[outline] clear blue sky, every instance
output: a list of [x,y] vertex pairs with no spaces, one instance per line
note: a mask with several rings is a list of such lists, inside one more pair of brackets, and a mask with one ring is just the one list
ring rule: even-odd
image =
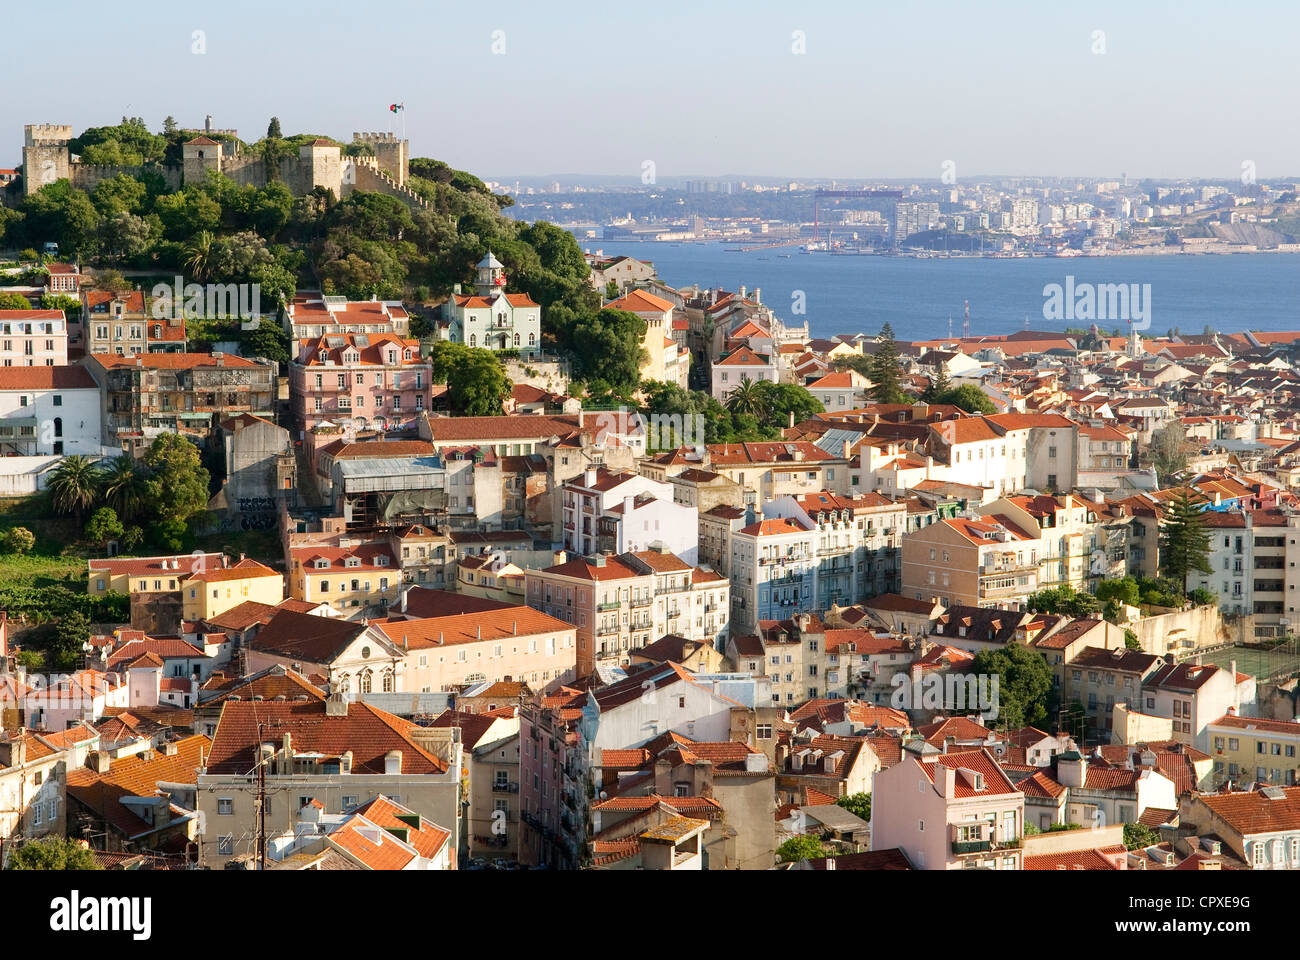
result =
[[[987,173],[1237,178],[1244,160],[1254,160],[1260,179],[1300,174],[1300,127],[1294,122],[1300,63],[1294,52],[1295,7],[1285,2],[1226,3],[1164,0],[1116,2],[792,2],[468,3],[227,0],[222,4],[148,1],[120,5],[74,0],[59,5],[15,4],[5,9],[5,54],[0,63],[0,167],[18,163],[24,122],[66,122],[79,129],[139,114],[156,130],[169,113],[185,126],[201,125],[205,112],[251,141],[278,115],[286,132],[316,132],[349,139],[353,130],[386,129],[389,102],[404,101],[412,155],[436,157],[486,177],[588,173],[639,176],[643,160],[654,160],[659,176],[938,177],[944,160],[954,161],[958,178]],[[191,53],[194,30],[205,30],[206,53]],[[505,54],[493,54],[494,31],[504,31]],[[804,32],[806,54],[792,53],[796,30]],[[1105,54],[1092,53],[1097,30],[1105,32]]]

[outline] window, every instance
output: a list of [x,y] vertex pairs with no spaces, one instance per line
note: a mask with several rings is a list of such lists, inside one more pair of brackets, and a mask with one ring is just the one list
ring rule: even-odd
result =
[[757,739],[763,740],[772,739],[772,724],[759,724],[757,727]]
[[233,814],[233,798],[219,798],[217,811],[219,815],[229,815]]
[[218,854],[221,856],[232,856],[234,853],[234,839],[232,835],[225,835],[218,838]]

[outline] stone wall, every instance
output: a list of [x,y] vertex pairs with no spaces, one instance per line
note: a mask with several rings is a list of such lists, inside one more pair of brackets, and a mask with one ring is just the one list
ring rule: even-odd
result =
[[561,360],[536,360],[528,361],[516,359],[504,360],[505,371],[512,383],[529,385],[555,393],[566,393],[570,382],[569,362]]

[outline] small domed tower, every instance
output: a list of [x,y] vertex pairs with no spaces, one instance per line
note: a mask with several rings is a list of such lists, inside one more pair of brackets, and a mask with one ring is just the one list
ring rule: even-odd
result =
[[499,262],[490,251],[477,265],[477,278],[475,284],[477,293],[481,296],[491,297],[498,293],[503,293],[506,282],[504,271],[504,265]]

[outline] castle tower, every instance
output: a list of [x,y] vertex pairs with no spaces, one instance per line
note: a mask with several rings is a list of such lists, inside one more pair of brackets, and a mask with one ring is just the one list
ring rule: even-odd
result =
[[493,297],[498,293],[503,292],[506,281],[504,274],[504,265],[499,262],[490,251],[477,265],[477,278],[475,282],[476,291],[480,296]]
[[409,141],[399,139],[393,133],[353,132],[353,143],[366,143],[374,150],[376,162],[380,170],[384,171],[400,186],[406,186],[409,178]]
[[305,183],[299,184],[295,192],[306,194],[319,186],[331,190],[335,196],[341,198],[343,193],[343,167],[340,147],[331,141],[319,138],[299,148],[299,157],[305,174]]
[[206,180],[208,171],[221,172],[223,148],[221,142],[205,136],[200,136],[182,144],[183,168],[182,166],[183,182],[187,184],[201,184]]
[[68,144],[74,135],[71,126],[56,124],[36,124],[24,126],[23,170],[24,192],[26,196],[34,193],[42,187],[62,179],[71,179],[71,159]]

